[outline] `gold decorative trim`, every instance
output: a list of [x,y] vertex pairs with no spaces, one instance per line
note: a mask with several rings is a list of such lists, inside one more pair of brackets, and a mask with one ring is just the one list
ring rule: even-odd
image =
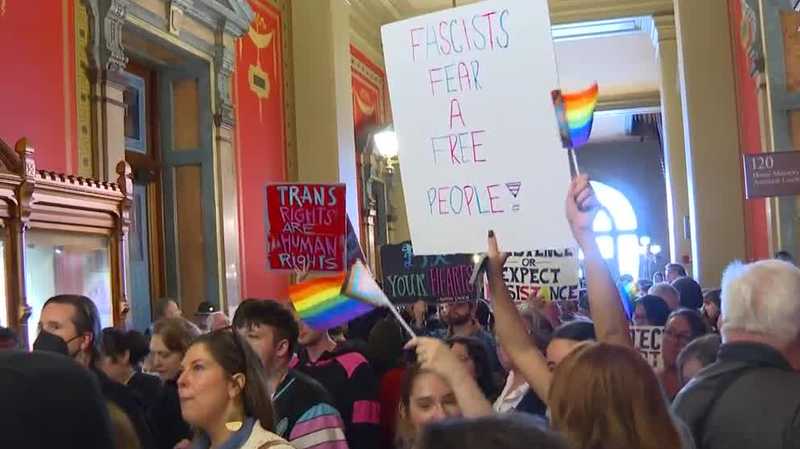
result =
[[74,111],[71,110],[72,90],[70,87],[71,81],[69,50],[70,49],[69,32],[69,18],[72,12],[69,7],[69,2],[66,0],[62,0],[62,21],[63,73],[63,83],[62,87],[64,96],[64,114],[66,161],[66,170],[69,174],[73,172],[73,130],[71,120]]
[[85,4],[81,1],[75,1],[75,60],[76,82],[76,107],[77,111],[76,132],[78,137],[77,142],[78,164],[77,171],[78,175],[86,177],[95,177],[93,167],[94,155],[92,137],[92,117],[91,109],[92,87],[89,77],[89,62],[88,51],[90,30],[89,29],[89,16]]
[[[378,96],[377,100],[378,112],[377,118],[379,123],[384,123],[387,119],[387,109],[385,77],[381,74],[377,73],[370,67],[354,55],[351,49],[351,68],[353,76],[359,78],[363,81],[374,86],[377,90]],[[355,48],[363,53],[360,48],[353,46]],[[354,95],[357,94],[354,90]],[[376,63],[372,61],[374,65]]]

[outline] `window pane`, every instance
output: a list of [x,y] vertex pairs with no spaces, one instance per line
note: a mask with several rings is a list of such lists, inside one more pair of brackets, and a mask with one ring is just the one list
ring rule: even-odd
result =
[[600,236],[596,237],[596,241],[600,250],[601,254],[604,259],[610,259],[614,257],[614,243],[612,237],[606,236]]
[[600,210],[597,214],[593,222],[593,230],[596,232],[610,232],[612,229],[612,224],[610,218],[605,210]]
[[632,231],[637,229],[638,225],[636,216],[630,201],[619,191],[609,186],[599,182],[593,181],[591,183],[600,202],[608,211],[613,218],[617,231]]
[[619,274],[623,275],[627,274],[632,276],[635,280],[638,278],[639,274],[640,248],[638,239],[635,234],[626,234],[618,237],[618,252]]
[[28,302],[33,311],[29,320],[29,342],[33,343],[38,332],[37,328],[43,303],[52,296],[59,294],[82,294],[93,300],[98,309],[102,327],[112,326],[111,277],[109,255],[109,241],[107,237],[74,233],[31,230],[28,234],[26,252],[26,272],[25,276]]

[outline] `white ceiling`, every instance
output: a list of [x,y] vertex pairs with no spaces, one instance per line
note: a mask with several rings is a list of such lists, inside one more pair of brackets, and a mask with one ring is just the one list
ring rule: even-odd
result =
[[[657,97],[660,83],[660,70],[649,30],[639,32],[598,37],[559,40],[554,43],[561,88],[565,90],[582,89],[596,80],[599,84],[601,100],[628,97]],[[356,14],[351,14],[351,25],[356,33],[377,30],[377,25],[452,7],[452,0],[348,0]],[[624,135],[626,115],[617,113],[597,113],[592,140],[608,140]],[[456,0],[458,7],[479,0]],[[550,0],[551,5],[562,0]]]

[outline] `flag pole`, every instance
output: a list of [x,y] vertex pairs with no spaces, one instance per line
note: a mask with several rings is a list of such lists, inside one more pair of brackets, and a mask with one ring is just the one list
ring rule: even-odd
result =
[[392,313],[403,328],[412,338],[416,338],[417,336],[416,334],[410,326],[398,311],[396,307],[392,304],[387,306]]
[[581,175],[576,155],[576,152],[574,148],[569,148],[568,152],[569,151],[574,168],[576,177]]

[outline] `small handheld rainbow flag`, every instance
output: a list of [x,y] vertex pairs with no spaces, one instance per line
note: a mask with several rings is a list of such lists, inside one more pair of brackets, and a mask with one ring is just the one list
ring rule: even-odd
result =
[[405,322],[362,262],[358,260],[351,267],[348,273],[342,273],[338,275],[318,278],[290,286],[289,291],[289,296],[300,318],[308,325],[316,330],[323,331],[346,323],[369,312],[377,307],[386,307],[390,309],[403,327],[413,336],[415,336],[409,325]]
[[599,89],[596,81],[591,87],[582,91],[563,94],[561,90],[555,90],[551,93],[557,116],[563,147],[570,149],[576,149],[587,143],[591,134],[594,113],[597,103]]

